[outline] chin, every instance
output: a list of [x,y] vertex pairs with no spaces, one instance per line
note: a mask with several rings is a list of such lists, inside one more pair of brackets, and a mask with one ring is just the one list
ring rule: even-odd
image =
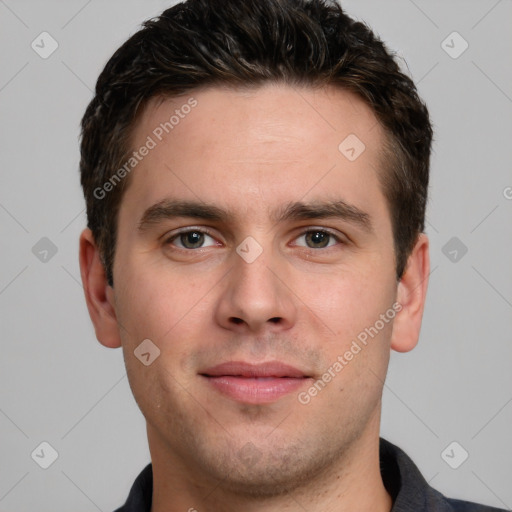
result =
[[239,450],[228,455],[222,456],[210,452],[207,457],[209,461],[203,460],[203,467],[209,472],[211,477],[219,481],[219,488],[234,495],[247,498],[262,500],[287,494],[298,488],[306,487],[330,468],[338,456],[332,451],[324,451],[325,447],[318,446],[319,450],[315,451],[311,444],[307,447],[302,445],[281,447],[267,446],[265,450],[256,448],[252,443],[248,442]]

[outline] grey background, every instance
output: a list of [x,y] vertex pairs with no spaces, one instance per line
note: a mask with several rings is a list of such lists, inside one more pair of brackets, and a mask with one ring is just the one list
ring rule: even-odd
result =
[[[149,460],[144,421],[132,397],[125,374],[121,351],[105,349],[96,341],[86,308],[78,268],[78,237],[86,222],[78,174],[78,126],[98,75],[110,54],[147,19],[171,4],[160,0],[72,1],[0,0],[0,111],[1,331],[0,388],[0,511],[110,511],[124,502],[133,479]],[[367,22],[401,57],[429,106],[436,130],[427,231],[431,241],[432,275],[419,347],[409,354],[393,353],[384,397],[382,435],[406,450],[432,485],[447,494],[506,508],[512,507],[512,436],[512,340],[512,231],[512,171],[512,4],[511,0],[452,1],[401,0],[385,1],[344,1],[348,13]],[[48,31],[60,46],[48,59],[42,59],[30,46],[42,31]],[[47,470],[38,466],[30,454],[45,440],[60,454]],[[455,440],[470,454],[458,469],[451,469],[440,454]],[[470,44],[464,53],[454,60],[441,45],[454,30]],[[462,48],[459,36],[447,40],[453,54]],[[456,462],[462,452],[456,447],[450,458]]]

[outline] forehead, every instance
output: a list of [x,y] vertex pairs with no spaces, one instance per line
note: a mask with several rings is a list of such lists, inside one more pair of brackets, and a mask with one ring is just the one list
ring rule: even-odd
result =
[[185,95],[169,98],[158,96],[149,100],[134,129],[133,142],[137,145],[146,135],[151,134],[159,141],[178,143],[189,136],[189,131],[193,129],[197,136],[186,142],[190,148],[209,148],[213,150],[218,146],[228,147],[241,155],[257,152],[259,148],[252,143],[267,143],[292,144],[305,138],[314,141],[334,142],[349,129],[361,138],[378,137],[381,130],[373,111],[355,94],[334,86],[318,87],[294,87],[284,84],[270,83],[264,85],[240,88],[226,87],[209,87],[193,90]]
[[223,208],[250,212],[253,205],[272,208],[299,199],[344,199],[356,203],[365,203],[369,197],[381,194],[378,179],[384,135],[371,109],[354,94],[334,87],[300,88],[279,84],[267,84],[249,89],[216,87],[194,90],[180,97],[151,99],[135,125],[132,138],[132,147],[136,151],[146,145],[152,146],[134,169],[123,203],[130,203],[131,209],[140,211],[168,196],[218,204]]

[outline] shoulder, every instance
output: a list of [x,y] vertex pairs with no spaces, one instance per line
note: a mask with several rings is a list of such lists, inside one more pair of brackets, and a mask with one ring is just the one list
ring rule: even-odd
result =
[[113,512],[150,512],[152,501],[152,493],[153,481],[152,464],[148,464],[138,476],[132,486],[128,497],[124,505]]
[[448,498],[429,485],[421,474],[418,468],[406,453],[396,446],[381,438],[380,443],[380,459],[381,473],[384,484],[393,500],[393,507],[391,512],[409,512],[413,510],[417,512],[505,512],[505,509],[499,509],[484,505],[461,500]]
[[504,512],[505,509],[500,509],[480,504],[459,500],[445,498],[448,503],[453,511],[454,512]]

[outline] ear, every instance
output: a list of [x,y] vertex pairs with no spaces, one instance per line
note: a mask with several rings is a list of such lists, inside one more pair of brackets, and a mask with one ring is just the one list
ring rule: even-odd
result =
[[99,342],[105,346],[111,348],[116,348],[121,346],[121,342],[114,304],[114,296],[113,289],[108,284],[104,267],[101,261],[99,252],[90,229],[86,229],[81,233],[79,247],[79,259],[81,275],[87,305],[90,317],[94,325],[96,336]]
[[417,345],[424,308],[430,270],[429,247],[429,240],[425,234],[420,234],[414,247],[409,257],[405,271],[398,285],[397,296],[397,301],[402,308],[395,317],[391,342],[391,348],[398,352],[406,352],[411,350]]

